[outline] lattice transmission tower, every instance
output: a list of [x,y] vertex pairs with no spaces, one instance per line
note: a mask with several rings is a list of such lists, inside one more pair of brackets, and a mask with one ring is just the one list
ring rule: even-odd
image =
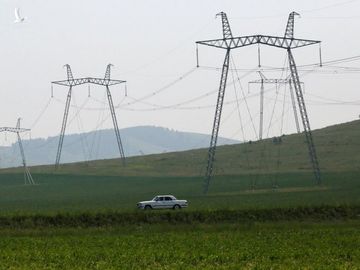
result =
[[18,143],[22,159],[22,162],[24,170],[24,184],[27,185],[35,185],[35,181],[34,181],[29,169],[27,166],[25,154],[21,138],[20,133],[27,132],[31,130],[29,129],[21,128],[20,125],[21,118],[18,118],[17,123],[15,128],[13,127],[0,127],[0,132],[7,132],[16,133],[18,141]]
[[54,84],[69,87],[63,118],[60,134],[57,153],[56,157],[55,166],[57,168],[59,167],[62,149],[65,133],[71,100],[72,95],[72,91],[75,86],[86,84],[93,84],[103,86],[105,86],[106,90],[107,97],[112,119],[113,124],[118,147],[120,158],[124,166],[125,164],[125,156],[119,129],[112,97],[109,87],[115,85],[124,83],[127,81],[119,80],[115,80],[110,78],[112,64],[108,64],[106,70],[104,78],[92,78],[94,77],[76,78],[74,79],[70,65],[66,64],[65,66],[67,71],[67,80],[57,81],[53,81],[52,84]]
[[215,157],[216,148],[219,129],[224,98],[229,67],[230,54],[231,50],[256,44],[265,45],[283,49],[287,51],[292,83],[294,87],[306,139],[310,159],[316,182],[319,184],[321,183],[321,177],[319,165],[308,116],[306,108],[301,85],[295,61],[292,53],[292,49],[303,47],[316,44],[320,44],[320,41],[294,38],[294,17],[300,14],[292,11],[289,16],[284,36],[254,35],[237,37],[233,37],[228,19],[226,13],[221,12],[217,15],[221,16],[223,33],[223,38],[210,40],[198,41],[195,43],[198,44],[223,49],[226,51],[225,58],[222,68],[220,83],[211,138],[208,154],[208,158],[204,186],[204,193],[208,192],[210,181],[213,175],[213,168]]
[[[260,84],[260,113],[259,136],[259,140],[263,140],[263,132],[264,104],[264,95],[265,89],[264,85],[267,84],[275,84],[276,86],[281,85],[289,85],[289,89],[294,116],[297,133],[300,133],[300,128],[297,110],[296,106],[296,102],[294,94],[294,90],[293,90],[291,78],[279,79],[270,79],[266,78],[264,74],[260,71],[257,73],[259,73],[260,79],[251,81],[250,80],[249,85],[254,84]],[[303,85],[304,85],[304,82],[299,82]]]

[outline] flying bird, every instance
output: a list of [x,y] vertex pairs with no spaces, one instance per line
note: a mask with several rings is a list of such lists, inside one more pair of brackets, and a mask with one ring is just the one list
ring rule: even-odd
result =
[[25,21],[26,19],[26,17],[21,17],[20,12],[20,8],[15,8],[15,19],[14,23],[21,23]]

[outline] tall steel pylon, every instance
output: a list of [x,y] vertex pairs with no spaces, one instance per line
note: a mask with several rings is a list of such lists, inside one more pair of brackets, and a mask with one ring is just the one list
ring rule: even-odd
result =
[[[296,105],[296,102],[292,85],[291,78],[279,79],[270,79],[266,78],[264,74],[260,71],[258,72],[261,79],[250,81],[249,84],[260,84],[260,115],[259,136],[259,140],[262,140],[263,136],[263,117],[264,95],[264,85],[266,84],[285,85],[289,85],[289,89],[291,100],[294,116],[297,133],[300,133],[300,127],[299,122]],[[304,85],[303,81],[301,84]]]
[[27,166],[24,149],[23,146],[21,138],[20,133],[30,131],[30,129],[21,128],[20,125],[21,118],[18,118],[16,127],[15,128],[11,127],[2,127],[0,128],[0,132],[9,132],[16,133],[17,135],[18,143],[22,159],[22,162],[24,170],[24,184],[27,185],[35,185],[35,181],[33,179],[29,169]]
[[292,53],[292,49],[303,47],[316,44],[320,44],[320,41],[294,38],[294,17],[300,14],[292,11],[289,16],[284,36],[254,35],[237,37],[233,37],[230,28],[226,13],[222,12],[218,14],[221,15],[223,28],[223,38],[195,42],[199,44],[224,49],[226,50],[225,60],[223,65],[218,97],[214,120],[212,135],[210,145],[208,152],[208,160],[205,178],[204,193],[207,193],[212,175],[213,175],[213,165],[215,158],[216,145],[220,122],[221,117],[221,113],[224,97],[226,85],[226,80],[229,68],[228,60],[229,60],[230,51],[234,49],[257,44],[275,47],[287,50],[292,81],[294,86],[305,134],[309,152],[310,159],[312,166],[316,182],[320,185],[321,181],[320,171],[315,146],[313,140],[308,117],[304,100],[300,81],[295,62]]
[[[220,83],[214,119],[211,138],[210,142],[210,146],[208,150],[207,165],[206,172],[205,176],[204,193],[207,193],[208,191],[210,180],[213,174],[213,165],[215,158],[215,154],[217,143],[218,135],[221,119],[222,110],[225,93],[227,79],[228,75],[230,58],[230,54],[231,48],[229,44],[225,44],[226,52],[224,62],[222,68]],[[227,15],[223,12],[221,12],[216,15],[221,16],[222,22],[223,36],[223,40],[232,40],[233,38],[229,22],[228,23]],[[201,42],[197,42],[198,44],[202,44]]]
[[55,84],[69,87],[63,118],[60,134],[55,164],[55,167],[58,168],[60,163],[62,149],[65,133],[69,111],[71,100],[73,87],[85,84],[94,84],[104,86],[106,87],[106,92],[110,109],[111,114],[116,138],[119,152],[122,163],[125,165],[125,156],[122,143],[119,129],[115,110],[111,93],[109,87],[118,84],[124,83],[127,81],[119,80],[114,80],[110,78],[112,65],[108,63],[106,70],[104,78],[97,78],[89,77],[74,79],[71,69],[70,65],[66,64],[65,66],[67,70],[67,80],[57,81],[53,81],[52,84]]

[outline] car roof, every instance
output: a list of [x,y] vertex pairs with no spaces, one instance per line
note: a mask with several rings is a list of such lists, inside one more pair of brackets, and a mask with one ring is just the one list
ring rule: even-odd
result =
[[167,197],[165,196],[172,197],[176,197],[173,195],[156,195],[156,197]]

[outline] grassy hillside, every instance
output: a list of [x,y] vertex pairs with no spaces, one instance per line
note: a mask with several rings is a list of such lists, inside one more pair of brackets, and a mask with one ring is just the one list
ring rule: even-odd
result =
[[[215,174],[222,175],[257,174],[300,172],[307,172],[311,171],[304,134],[294,134],[282,137],[282,144],[276,144],[270,139],[251,143],[222,146],[218,147],[215,166]],[[202,175],[206,162],[206,149],[186,151],[127,158],[127,166],[123,167],[118,159],[92,161],[88,163],[75,163],[63,165],[56,173],[63,174],[137,176],[197,176]],[[333,126],[313,131],[313,135],[318,154],[321,170],[327,172],[360,171],[360,120]],[[33,173],[54,173],[54,166],[40,166],[31,168]],[[15,169],[0,170],[0,173],[21,172],[21,168]]]

